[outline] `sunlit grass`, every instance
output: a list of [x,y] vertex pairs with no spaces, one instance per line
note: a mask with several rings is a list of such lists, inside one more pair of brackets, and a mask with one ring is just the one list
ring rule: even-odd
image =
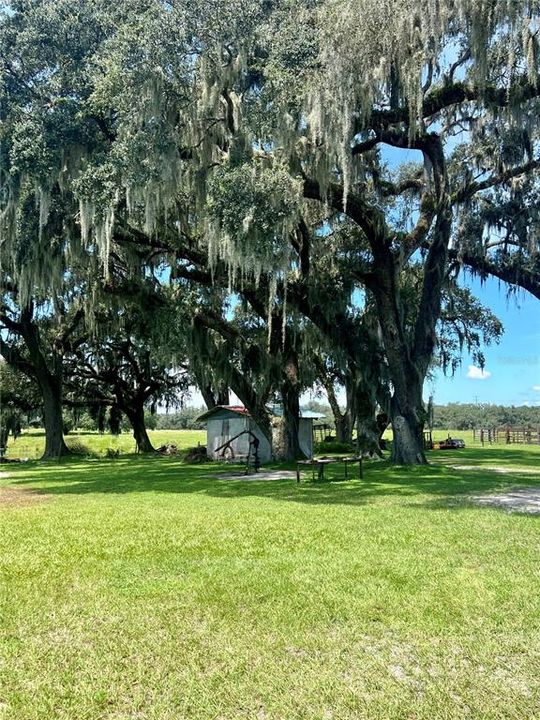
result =
[[[109,449],[114,451],[119,450],[122,455],[136,452],[135,440],[130,432],[123,432],[118,436],[114,436],[107,433],[102,435],[94,432],[74,431],[65,436],[68,446],[81,444],[99,455],[104,455]],[[155,448],[167,443],[172,443],[183,449],[206,443],[206,430],[149,430],[148,434]],[[42,430],[25,431],[15,442],[10,436],[8,444],[8,456],[14,458],[38,459],[43,453],[45,445],[45,438]]]
[[[380,462],[366,463],[364,481],[295,484],[293,480],[219,479],[216,465],[189,466],[174,458],[122,457],[118,459],[10,466],[2,485],[47,493],[40,502],[0,509],[0,540],[2,608],[0,717],[6,720],[188,719],[361,720],[535,719],[540,701],[540,596],[538,592],[539,518],[473,505],[471,496],[517,485],[540,485],[540,446],[513,446],[430,453],[431,466],[404,470]],[[331,466],[329,476],[341,480],[342,468]],[[85,437],[89,445],[101,439]]]

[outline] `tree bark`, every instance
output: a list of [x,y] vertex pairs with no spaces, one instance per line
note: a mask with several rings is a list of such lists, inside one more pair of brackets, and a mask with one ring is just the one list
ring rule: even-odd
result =
[[64,440],[61,392],[61,385],[53,378],[46,373],[41,376],[39,372],[36,372],[36,377],[42,393],[43,399],[43,414],[45,429],[45,449],[41,459],[56,459],[71,453]]
[[367,453],[370,455],[381,455],[379,430],[376,419],[376,408],[375,399],[370,391],[359,389],[357,393],[356,405],[357,411],[357,448],[359,453]]
[[397,287],[396,269],[390,254],[380,258],[376,281],[371,288],[377,304],[378,314],[393,391],[390,410],[393,433],[393,440],[391,460],[395,463],[409,465],[427,463],[423,446],[423,426],[425,414],[422,399],[422,387],[425,374],[411,355],[399,303],[399,291]]
[[62,358],[53,351],[53,372],[49,368],[46,359],[41,349],[38,329],[32,320],[33,309],[30,305],[21,311],[20,332],[28,351],[32,368],[32,373],[39,386],[43,400],[43,416],[45,428],[45,448],[42,459],[57,459],[71,453],[64,440],[62,408]]
[[135,440],[137,448],[137,452],[142,453],[151,453],[156,451],[152,444],[148,435],[145,423],[144,410],[144,404],[134,404],[129,407],[122,408],[129,420],[133,430],[133,436]]
[[208,410],[213,409],[217,404],[215,399],[213,390],[210,384],[202,383],[198,386],[206,406]]
[[288,461],[306,457],[300,448],[299,439],[299,422],[300,410],[298,390],[289,383],[282,383],[281,391],[283,407],[283,426],[282,430],[283,434],[283,459]]
[[354,419],[354,398],[350,393],[350,384],[346,383],[346,387],[347,405],[344,413],[342,412],[337,399],[333,385],[330,379],[325,384],[327,395],[334,419],[336,434],[336,441],[343,443],[348,443],[352,444],[352,435]]
[[423,435],[423,430],[426,416],[420,393],[416,393],[416,399],[412,399],[404,409],[400,407],[397,398],[393,397],[392,408],[392,427],[393,431],[392,462],[405,465],[426,464],[427,460],[424,452]]
[[345,414],[338,413],[340,414],[333,413],[336,433],[336,441],[342,443],[347,443],[352,444],[352,428],[350,422],[350,417]]
[[300,448],[299,437],[300,411],[300,390],[298,356],[295,349],[290,348],[288,353],[284,357],[284,362],[282,372],[281,394],[283,407],[283,460],[293,460],[306,457]]
[[226,406],[230,404],[229,393],[229,388],[222,386],[215,391],[211,384],[200,383],[199,388],[206,406],[210,410],[217,406]]
[[225,406],[230,404],[230,400],[229,389],[228,387],[223,386],[218,388],[216,398],[216,404],[221,406],[225,405]]

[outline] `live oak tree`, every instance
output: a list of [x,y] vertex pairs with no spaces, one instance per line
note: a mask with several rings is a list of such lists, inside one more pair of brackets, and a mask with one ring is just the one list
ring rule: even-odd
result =
[[17,293],[4,294],[0,317],[0,327],[2,334],[0,341],[0,352],[5,361],[15,370],[24,374],[39,387],[45,432],[45,446],[43,458],[57,458],[70,452],[64,441],[62,408],[64,383],[64,358],[66,353],[70,352],[80,335],[83,315],[81,308],[74,306],[67,308],[57,301],[54,315],[48,312],[45,303],[38,304],[29,299],[23,307],[17,307],[16,302]]
[[[337,1],[307,12],[305,53],[287,54],[288,43],[268,43],[271,62],[261,63],[272,70],[265,85],[274,85],[267,98],[276,109],[275,84],[286,76],[289,82],[277,85],[281,97],[282,143],[271,127],[267,131],[303,180],[304,195],[331,206],[357,228],[360,246],[364,244],[368,253],[357,273],[358,281],[369,290],[375,302],[393,391],[391,411],[394,434],[394,459],[399,462],[425,462],[420,437],[425,417],[421,389],[434,351],[443,288],[449,261],[460,257],[459,226],[473,198],[501,186],[510,197],[515,180],[535,173],[539,163],[534,156],[537,133],[536,114],[538,89],[537,16],[535,3],[491,3],[480,13],[476,2],[426,4],[420,13],[416,2],[346,3]],[[530,158],[517,151],[478,162],[473,149],[484,128],[487,132],[526,135]],[[422,257],[422,287],[413,325],[406,328],[402,280],[411,261],[417,262]],[[380,145],[418,152],[423,160],[423,173],[402,173],[381,163]],[[463,139],[469,147],[469,158],[458,149],[468,166],[459,173],[451,167],[452,145],[447,139],[463,124]],[[399,211],[410,197],[415,199],[405,214]],[[315,30],[309,35],[309,19]],[[321,13],[326,22],[318,26]]]
[[[193,344],[196,356],[210,368],[217,381],[230,387],[241,400],[255,420],[276,454],[286,459],[294,459],[302,455],[299,442],[300,393],[313,382],[313,374],[305,364],[302,349],[303,332],[300,327],[292,327],[290,317],[285,327],[279,306],[273,309],[273,320],[268,328],[267,318],[249,309],[246,302],[238,304],[232,317],[227,317],[215,307],[198,306],[193,322]],[[281,418],[272,420],[268,407],[276,399],[284,410]],[[260,299],[254,306],[264,309],[264,301]],[[272,422],[278,426],[272,429]]]
[[109,306],[100,305],[94,321],[93,332],[89,333],[85,341],[74,347],[68,359],[69,364],[66,385],[72,395],[111,405],[111,417],[120,412],[127,417],[131,425],[138,452],[153,452],[153,447],[146,429],[145,409],[155,410],[159,404],[173,407],[180,404],[188,386],[188,376],[185,370],[185,356],[178,348],[175,310],[166,294],[161,293],[149,282],[140,282],[137,290],[130,288],[132,295],[126,298],[121,294],[111,296],[113,288],[108,291]]
[[[355,282],[369,293],[375,308],[390,385],[395,461],[407,463],[424,462],[422,431],[425,415],[421,391],[436,345],[436,331],[449,265],[475,259],[478,272],[489,272],[493,249],[485,250],[488,228],[504,228],[504,218],[493,219],[484,209],[498,192],[511,206],[534,193],[537,169],[538,3],[452,0],[419,4],[413,0],[215,3],[213,13],[202,5],[129,0],[111,8],[100,2],[67,3],[15,2],[2,23],[5,83],[2,87],[3,161],[2,231],[7,248],[17,241],[17,222],[24,198],[36,193],[41,232],[47,231],[50,199],[62,198],[69,252],[95,246],[101,257],[105,276],[119,243],[136,242],[159,249],[163,238],[189,263],[194,251],[207,255],[211,275],[224,264],[230,287],[265,283],[269,310],[282,294],[284,314],[296,280],[311,263],[310,250],[294,253],[294,240],[308,207],[317,207],[323,241],[326,229],[337,222],[348,227],[357,249],[348,252]],[[534,213],[524,223],[529,245],[513,257],[534,279],[537,247]],[[420,302],[413,309],[405,307],[410,264],[421,264]],[[516,152],[493,153],[488,143],[502,137],[520,138]],[[400,162],[400,154],[414,151],[422,169]],[[505,247],[509,248],[518,230],[514,226]],[[501,273],[509,253],[496,266]],[[488,151],[474,153],[483,142]]]
[[35,417],[41,410],[41,397],[36,383],[23,373],[16,370],[1,358],[0,361],[0,447],[6,448],[10,433],[15,440],[20,434],[22,429],[31,417]]

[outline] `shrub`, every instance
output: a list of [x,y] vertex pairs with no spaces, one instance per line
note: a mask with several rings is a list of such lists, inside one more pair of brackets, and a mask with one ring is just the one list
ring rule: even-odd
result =
[[77,429],[89,431],[93,431],[96,430],[96,422],[88,412],[83,412],[77,422]]
[[184,461],[191,463],[198,463],[207,462],[210,460],[207,456],[207,448],[204,446],[199,445],[199,446],[186,449],[184,457]]
[[68,435],[74,428],[75,424],[73,420],[73,418],[68,415],[64,414],[63,419],[63,431],[64,435]]
[[85,456],[90,457],[97,457],[97,454],[92,450],[84,443],[77,439],[68,439],[67,444],[71,452],[77,455]]

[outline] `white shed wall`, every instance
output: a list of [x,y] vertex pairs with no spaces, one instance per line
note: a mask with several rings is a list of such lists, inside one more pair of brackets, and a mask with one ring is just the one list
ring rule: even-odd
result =
[[313,441],[312,420],[300,418],[299,421],[299,447],[309,460],[313,457]]
[[[223,418],[218,416],[209,418],[207,422],[207,452],[208,456],[214,459],[220,459],[221,451],[216,454],[216,449],[223,445],[229,439],[246,430],[250,430],[260,440],[259,451],[259,458],[261,462],[269,462],[271,458],[271,448],[269,443],[262,432],[258,427],[250,418],[239,416],[235,417]],[[235,455],[247,455],[249,451],[250,436],[246,434],[233,441],[232,446]]]

